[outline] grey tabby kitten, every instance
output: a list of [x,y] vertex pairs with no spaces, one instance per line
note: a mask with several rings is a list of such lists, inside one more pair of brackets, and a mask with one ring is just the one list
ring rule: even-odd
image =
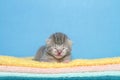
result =
[[53,34],[47,39],[46,43],[47,44],[43,46],[39,49],[34,58],[34,60],[48,62],[69,62],[71,59],[71,51],[72,41],[67,37],[68,36],[62,33],[58,32]]

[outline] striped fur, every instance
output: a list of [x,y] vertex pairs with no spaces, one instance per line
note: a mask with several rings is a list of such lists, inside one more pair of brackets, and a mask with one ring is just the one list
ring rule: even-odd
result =
[[35,57],[35,60],[39,61],[54,62],[69,62],[71,59],[71,48],[72,44],[71,40],[67,37],[68,36],[63,33],[58,32],[53,34],[47,39],[46,44],[46,45],[41,47],[38,51]]

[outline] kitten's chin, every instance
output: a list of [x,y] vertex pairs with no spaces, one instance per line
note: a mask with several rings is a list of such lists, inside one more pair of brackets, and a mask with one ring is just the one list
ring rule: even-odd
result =
[[58,55],[54,56],[56,59],[60,59],[64,56],[56,56]]

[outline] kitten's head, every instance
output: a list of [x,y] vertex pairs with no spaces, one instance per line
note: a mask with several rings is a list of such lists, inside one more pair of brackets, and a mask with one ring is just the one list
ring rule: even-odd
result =
[[68,38],[65,34],[61,33],[56,33],[51,36],[50,37],[46,42],[48,53],[58,59],[60,59],[67,55],[70,55],[72,43],[70,39],[68,39]]

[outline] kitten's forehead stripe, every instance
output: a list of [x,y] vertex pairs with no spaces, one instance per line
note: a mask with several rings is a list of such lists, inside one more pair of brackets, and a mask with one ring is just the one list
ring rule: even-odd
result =
[[56,44],[60,44],[60,45],[64,43],[67,36],[65,34],[61,33],[56,33],[52,35],[53,39],[55,43]]

